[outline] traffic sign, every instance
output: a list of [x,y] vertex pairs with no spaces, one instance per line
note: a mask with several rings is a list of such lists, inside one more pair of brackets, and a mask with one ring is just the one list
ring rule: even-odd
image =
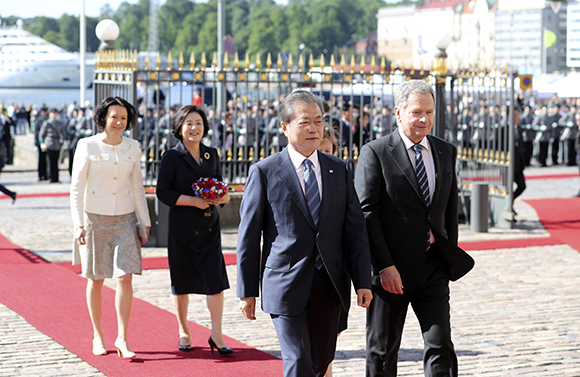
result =
[[226,35],[224,38],[224,51],[229,55],[231,55],[234,51],[234,44],[233,39],[231,35]]
[[531,75],[520,75],[520,89],[525,89],[532,88],[533,86],[533,76]]

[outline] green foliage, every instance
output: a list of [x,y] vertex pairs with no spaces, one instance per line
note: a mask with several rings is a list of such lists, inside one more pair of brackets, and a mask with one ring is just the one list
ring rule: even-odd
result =
[[[266,53],[272,53],[272,59],[276,62],[278,52],[291,53],[297,61],[298,46],[304,44],[304,51],[308,56],[311,52],[317,59],[320,53],[335,53],[349,41],[368,37],[369,32],[376,31],[376,14],[381,7],[394,5],[383,0],[288,0],[287,5],[279,5],[273,0],[227,0],[226,5],[226,34],[232,35],[236,50],[242,60],[248,52],[254,61],[255,54],[260,53],[264,61]],[[182,51],[187,60],[192,50],[196,55],[196,60],[201,60],[201,53],[205,52],[209,61],[217,49],[217,0],[166,0],[158,11],[159,48],[162,55],[171,51],[176,57]],[[115,11],[109,4],[102,7],[98,18],[87,18],[87,43],[89,51],[95,51],[100,43],[95,36],[94,29],[99,21],[106,18],[114,19],[120,26],[120,34],[115,44],[116,48],[144,51],[148,49],[149,0],[139,0],[135,5],[123,1]],[[77,51],[79,43],[79,17],[64,14],[58,19],[40,17],[24,20],[26,29],[70,51]],[[419,4],[423,1],[403,0],[396,4]]]

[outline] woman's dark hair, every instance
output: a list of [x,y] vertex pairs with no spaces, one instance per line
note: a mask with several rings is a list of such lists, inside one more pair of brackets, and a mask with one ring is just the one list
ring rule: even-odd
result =
[[125,130],[131,130],[134,126],[136,122],[136,110],[134,106],[127,101],[122,98],[118,97],[107,97],[99,104],[95,110],[93,119],[95,123],[102,132],[105,128],[106,124],[106,117],[111,106],[121,106],[126,108],[127,112],[127,125]]
[[206,114],[201,107],[194,105],[185,105],[178,110],[175,115],[173,119],[173,132],[174,137],[180,141],[183,141],[183,138],[180,132],[183,124],[188,115],[193,112],[199,114],[202,119],[204,129],[203,133],[203,137],[207,137],[209,130],[209,125]]

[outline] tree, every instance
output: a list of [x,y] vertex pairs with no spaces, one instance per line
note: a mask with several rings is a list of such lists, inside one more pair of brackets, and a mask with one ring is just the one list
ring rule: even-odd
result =
[[206,16],[205,21],[199,32],[197,45],[195,46],[194,51],[198,53],[206,52],[208,61],[209,62],[212,57],[211,54],[217,50],[217,9],[207,13]]
[[253,12],[250,15],[249,23],[251,26],[251,31],[248,42],[248,53],[252,54],[259,53],[268,53],[277,54],[279,51],[279,44],[275,37],[276,37],[278,26],[273,22],[272,13],[279,7],[271,0],[260,0],[255,4]]
[[[60,42],[60,38],[59,31],[60,33],[59,25],[56,19],[43,16],[38,16],[31,19],[25,29],[33,34],[41,37],[48,40],[49,42],[58,44]],[[47,35],[48,39],[45,37]]]
[[130,4],[124,1],[118,8],[114,15],[114,19],[118,24],[120,29],[120,33],[116,43],[116,48],[121,49],[126,49],[143,51],[147,49],[149,12],[149,0],[140,0],[137,4]]
[[79,40],[80,36],[80,21],[79,17],[72,16],[67,14],[63,14],[59,20],[60,39],[61,43],[60,46],[64,49],[71,52],[74,51],[79,51],[80,44]]
[[194,7],[194,3],[189,0],[167,0],[167,2],[160,8],[158,16],[159,48],[162,53],[166,53],[173,49],[179,32],[182,27],[182,23],[184,19],[183,14],[187,15],[193,11]]
[[[174,53],[181,53],[188,54],[193,51],[197,43],[197,33],[191,32],[190,25],[194,24],[198,21],[197,16],[193,13],[191,13],[185,17],[182,24],[184,25],[177,33],[177,34],[173,50]],[[193,30],[199,30],[199,26],[198,28]]]
[[360,7],[362,11],[362,16],[358,20],[356,28],[356,39],[366,38],[372,30],[376,32],[377,28],[377,21],[376,16],[380,8],[387,6],[384,0],[360,0]]
[[113,19],[114,17],[115,12],[112,8],[110,4],[107,3],[100,8],[100,19]]

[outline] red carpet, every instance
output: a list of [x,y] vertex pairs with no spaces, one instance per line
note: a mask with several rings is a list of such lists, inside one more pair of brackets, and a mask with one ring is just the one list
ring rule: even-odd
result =
[[567,173],[565,174],[555,174],[535,175],[525,175],[525,179],[528,180],[544,179],[542,180],[550,179],[559,179],[572,178],[576,178],[580,177],[580,173]]
[[[57,197],[66,197],[70,196],[70,192],[57,192],[53,193],[41,193],[21,194],[17,194],[17,201],[18,199],[31,198],[36,198]],[[6,195],[2,195],[1,197],[0,195],[0,200],[3,199],[11,199],[10,197]]]
[[580,252],[580,198],[554,198],[552,199],[529,199],[524,201],[533,207],[537,213],[540,220],[545,229],[553,236],[561,240]]
[[476,241],[468,242],[459,242],[458,244],[462,249],[467,251],[472,250],[485,250],[509,248],[516,248],[538,246],[543,246],[563,244],[564,242],[557,238],[553,237],[544,237],[540,238],[531,238],[519,239],[497,240]]
[[[169,269],[167,257],[151,257],[149,258],[142,258],[142,267],[144,270],[153,269]],[[74,265],[70,262],[59,262],[54,264],[56,264],[67,268],[77,274],[81,274],[81,264]],[[234,265],[237,263],[236,258],[236,254],[224,254],[225,265]],[[31,255],[35,254],[30,253]]]
[[108,376],[240,376],[282,376],[282,360],[252,348],[231,338],[226,338],[226,343],[236,351],[232,357],[221,357],[211,354],[207,341],[211,330],[190,321],[193,350],[187,353],[177,351],[177,327],[174,315],[142,300],[134,299],[129,332],[131,345],[138,357],[132,360],[121,359],[117,357],[113,344],[116,334],[116,320],[114,306],[114,291],[104,286],[104,301],[103,324],[106,337],[106,346],[109,354],[105,356],[93,356],[91,352],[92,330],[85,302],[85,292],[86,280],[57,264],[52,264],[32,255],[0,235],[0,302],[15,311],[35,327],[52,338]]

